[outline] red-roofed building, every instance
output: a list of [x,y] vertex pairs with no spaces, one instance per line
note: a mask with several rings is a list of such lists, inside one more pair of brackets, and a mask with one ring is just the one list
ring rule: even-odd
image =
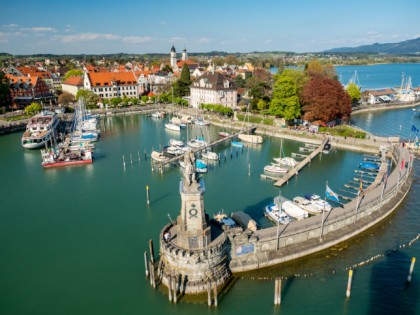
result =
[[84,88],[91,91],[103,99],[107,99],[117,97],[134,97],[138,98],[139,95],[138,90],[138,86],[136,77],[132,71],[128,72],[85,72],[84,79]]
[[84,85],[84,78],[82,77],[76,76],[72,76],[68,78],[61,84],[63,93],[64,92],[67,92],[75,96],[80,89],[83,89]]
[[48,102],[54,100],[55,102],[55,97],[51,94],[48,85],[44,81],[44,80],[37,76],[33,77],[23,76],[16,76],[8,74],[6,76],[10,82],[10,93],[12,101],[12,106],[15,108],[23,108],[33,102],[38,102],[43,103]]

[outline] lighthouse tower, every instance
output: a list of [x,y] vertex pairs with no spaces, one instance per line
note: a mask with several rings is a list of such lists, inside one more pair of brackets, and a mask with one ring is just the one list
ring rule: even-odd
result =
[[[209,217],[205,214],[204,203],[204,196],[205,190],[204,181],[199,178],[196,170],[194,154],[189,151],[184,154],[184,177],[179,184],[179,190],[181,197],[181,206],[180,213],[176,221],[172,222],[164,227],[161,232],[160,243],[160,274],[162,283],[169,288],[180,286],[180,291],[189,294],[207,292],[210,283],[217,286],[222,286],[231,274],[227,259],[229,248],[227,241],[227,236],[210,223]],[[170,283],[175,279],[177,284],[174,286]]]

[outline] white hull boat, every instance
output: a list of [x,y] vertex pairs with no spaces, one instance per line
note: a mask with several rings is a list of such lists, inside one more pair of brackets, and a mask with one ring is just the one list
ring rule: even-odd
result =
[[27,126],[26,130],[22,136],[22,140],[21,140],[23,148],[33,149],[43,147],[49,140],[50,142],[54,132],[57,128],[59,123],[58,115],[54,112],[48,111],[42,111],[42,112],[32,117],[29,122]]
[[291,222],[292,222],[292,220],[289,215],[279,209],[278,205],[271,203],[265,207],[265,214],[269,219],[277,224],[277,223],[282,224],[287,224]]
[[259,144],[263,143],[263,139],[262,136],[258,135],[244,134],[238,134],[238,138],[243,141],[246,142],[255,144]]
[[298,220],[301,220],[306,218],[309,216],[307,211],[304,210],[295,204],[291,201],[286,201],[282,203],[282,209],[290,216]]
[[202,158],[204,158],[208,160],[212,160],[216,161],[219,160],[219,157],[217,153],[210,151],[205,151],[201,153]]
[[151,156],[151,157],[154,161],[164,163],[162,162],[166,162],[170,159],[163,154],[163,153],[156,151],[152,151]]
[[271,164],[273,165],[268,165],[264,167],[264,171],[272,173],[280,174],[284,174],[288,172],[288,170],[279,166],[280,165]]
[[180,131],[181,129],[182,128],[178,125],[171,123],[167,123],[166,125],[165,123],[165,128],[169,130],[176,131]]

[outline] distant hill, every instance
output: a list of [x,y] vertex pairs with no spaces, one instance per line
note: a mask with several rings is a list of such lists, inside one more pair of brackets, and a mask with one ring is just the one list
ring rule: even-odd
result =
[[325,51],[325,52],[344,53],[377,53],[396,54],[400,55],[403,54],[413,54],[420,55],[420,37],[415,39],[414,39],[396,43],[387,43],[381,44],[377,43],[370,45],[366,45],[355,47],[348,47],[336,48]]

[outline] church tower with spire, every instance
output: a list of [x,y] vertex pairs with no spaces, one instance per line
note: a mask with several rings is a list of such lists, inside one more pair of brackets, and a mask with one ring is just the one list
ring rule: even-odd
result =
[[184,47],[182,54],[182,61],[184,61],[188,60],[188,57],[186,48]]
[[170,56],[170,63],[171,67],[175,70],[177,66],[177,64],[176,51],[174,45],[173,45],[171,49]]

